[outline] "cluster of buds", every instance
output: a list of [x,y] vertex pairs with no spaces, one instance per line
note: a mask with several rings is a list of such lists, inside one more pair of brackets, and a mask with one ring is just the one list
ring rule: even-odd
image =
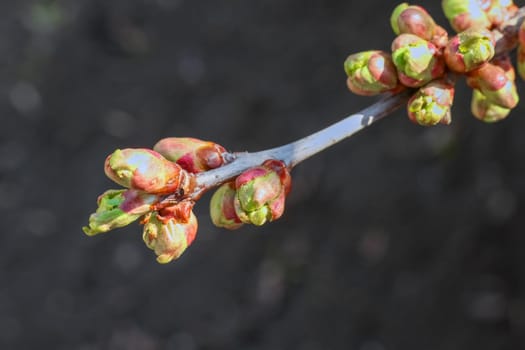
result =
[[234,181],[228,182],[219,187],[212,197],[210,204],[210,212],[213,223],[217,226],[229,229],[237,229],[245,223],[259,226],[277,219],[281,217],[284,211],[286,197],[291,188],[291,177],[285,164],[277,160],[267,160],[260,166],[249,169],[238,176]]
[[[348,88],[354,93],[367,96],[410,89],[413,93],[407,104],[408,118],[415,123],[424,126],[451,123],[451,110],[457,77],[464,76],[469,87],[473,89],[471,111],[477,119],[487,122],[494,122],[505,118],[519,101],[515,80],[516,74],[508,53],[498,55],[492,30],[497,29],[517,13],[518,9],[511,0],[443,0],[442,5],[446,16],[457,34],[449,38],[447,31],[437,24],[424,8],[406,3],[397,6],[389,19],[396,36],[389,51],[372,50],[350,55],[344,63]],[[206,185],[206,175],[200,174],[223,166],[235,157],[218,144],[193,138],[167,138],[159,141],[152,149],[142,148],[117,150],[107,157],[104,167],[106,175],[125,189],[108,190],[98,197],[98,209],[90,216],[88,226],[82,228],[86,234],[92,236],[125,226],[137,220],[143,225],[143,239],[148,248],[154,251],[160,264],[179,258],[195,239],[199,222],[193,212],[196,200],[214,185]],[[219,227],[235,230],[244,224],[262,225],[280,218],[284,211],[286,197],[291,189],[291,177],[287,165],[279,160],[271,159],[241,173],[234,179],[219,186],[211,198],[210,211],[212,222]],[[518,74],[525,79],[525,23],[521,23],[519,30],[517,60]]]
[[[196,236],[198,224],[193,208],[204,189],[196,189],[196,175],[220,167],[227,163],[228,153],[223,147],[215,143],[191,138],[171,138],[161,139],[152,149],[140,148],[117,150],[107,157],[104,167],[106,176],[126,189],[109,190],[100,195],[97,202],[99,208],[89,217],[89,224],[82,229],[87,235],[92,236],[125,226],[137,220],[143,225],[143,239],[147,247],[154,251],[159,263],[167,263],[178,258],[192,243]],[[261,165],[248,170],[238,176],[234,182],[223,184],[212,197],[211,214],[213,224],[233,230],[245,223],[250,223],[258,226],[277,219],[283,214],[285,198],[290,189],[291,183],[290,173],[282,161],[268,160]]]
[[167,138],[158,142],[153,149],[139,148],[132,148],[117,150],[107,157],[104,167],[106,175],[112,180],[127,189],[109,190],[98,197],[98,209],[89,217],[89,225],[83,228],[84,232],[91,236],[125,226],[141,218],[140,222],[144,225],[143,238],[147,246],[155,252],[158,262],[166,263],[179,257],[194,240],[198,225],[197,220],[192,211],[194,204],[193,199],[185,199],[184,194],[193,192],[195,185],[195,177],[197,173],[219,167],[225,163],[224,157],[225,149],[215,143],[191,138]]
[[[390,19],[391,26],[396,36],[391,45],[391,52],[377,51],[367,51],[349,55],[344,64],[349,89],[356,94],[369,96],[389,92],[394,93],[403,89],[416,89],[407,106],[407,113],[410,120],[417,124],[427,126],[450,123],[455,81],[461,75],[466,77],[468,85],[473,89],[472,112],[475,117],[487,123],[503,119],[518,102],[518,97],[514,80],[514,71],[507,56],[495,56],[495,41],[491,31],[516,14],[518,9],[511,0],[443,0],[442,4],[445,14],[452,26],[458,33],[450,38],[444,28],[438,25],[425,9],[419,6],[402,3],[395,8]],[[518,73],[525,78],[525,23],[520,28],[520,44],[518,52]]]
[[444,12],[452,27],[458,33],[471,28],[483,29],[491,29],[496,28],[516,14],[518,7],[514,4],[512,0],[443,0],[442,5]]

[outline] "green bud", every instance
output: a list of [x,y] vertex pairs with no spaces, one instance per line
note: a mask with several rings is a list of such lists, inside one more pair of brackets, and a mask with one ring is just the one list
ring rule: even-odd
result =
[[469,73],[467,77],[467,84],[474,89],[479,89],[482,93],[490,102],[506,108],[514,108],[519,101],[519,97],[517,91],[514,81],[510,79],[504,69],[492,63],[486,63],[479,68]]
[[248,171],[258,172],[257,178],[238,186],[236,200],[234,203],[237,214],[241,221],[259,226],[272,219],[270,210],[266,204],[276,199],[282,190],[279,178],[277,174],[264,170],[259,173],[260,168],[255,168]]
[[197,232],[198,224],[197,220],[193,212],[190,212],[190,218],[186,221],[181,221],[173,217],[165,217],[154,211],[146,220],[143,231],[143,239],[147,247],[153,250],[157,256],[157,262],[164,264],[180,257],[185,250],[189,247],[194,240]]
[[500,26],[504,22],[508,20],[514,16],[518,10],[518,7],[512,1],[508,0],[478,0],[481,4],[482,9],[483,9],[492,25],[496,27]]
[[430,42],[420,38],[412,34],[401,34],[392,42],[392,56],[393,62],[397,69],[398,77],[402,84],[409,87],[419,87],[434,79],[443,75],[444,71],[444,63],[438,55],[438,51],[435,45]]
[[515,83],[511,80],[507,80],[507,82],[500,89],[496,90],[492,90],[481,87],[480,91],[492,102],[502,107],[513,109],[517,105],[519,101],[519,97]]
[[398,20],[400,15],[405,9],[409,7],[408,3],[405,2],[400,4],[396,6],[391,15],[390,19],[390,23],[393,30],[396,35],[400,35],[400,30],[398,24]]
[[390,54],[380,51],[366,51],[351,55],[344,61],[344,69],[348,76],[347,83],[349,89],[356,94],[368,96],[382,93],[394,89],[397,85],[397,75],[396,70],[392,62]]
[[192,175],[182,169],[178,164],[171,162],[158,153],[148,149],[129,149],[117,150],[107,157],[105,164],[105,173],[109,178],[122,186],[156,194],[166,194],[174,192],[181,189],[186,190],[190,182]]
[[212,221],[215,226],[233,230],[242,226],[243,224],[237,215],[235,209],[234,202],[236,195],[235,185],[234,182],[228,182],[219,187],[212,196],[210,203],[210,213]]
[[195,138],[181,137],[169,137],[161,140],[154,146],[153,150],[159,153],[167,159],[180,165],[185,170],[191,173],[198,173],[219,167],[224,164],[223,154],[227,152],[223,147],[213,142],[200,140]]
[[395,33],[399,35],[404,33],[417,35],[419,37],[429,41],[433,38],[436,25],[433,19],[423,7],[415,5],[409,5],[405,3],[402,3],[395,8],[390,19],[392,27]]
[[291,183],[290,175],[283,162],[275,160],[268,160],[260,166],[248,170],[238,176],[235,182],[236,194],[234,201],[234,205],[235,211],[241,222],[253,224],[259,226],[271,221],[278,219],[284,212],[285,199],[290,189]]
[[110,230],[128,225],[150,211],[153,205],[159,201],[159,197],[155,195],[150,194],[135,190],[108,190],[98,197],[97,203],[98,207],[95,213],[91,214],[88,226],[83,227],[83,231],[90,236],[109,231]]
[[461,32],[471,28],[483,28],[487,29],[491,27],[492,24],[488,18],[486,13],[482,9],[478,0],[442,0],[442,6],[443,10],[453,29],[457,32]]
[[442,80],[440,81],[433,81],[422,87],[412,96],[407,105],[409,119],[417,124],[425,126],[431,126],[439,123],[446,124],[450,124],[450,107],[452,106],[454,95],[454,86]]
[[469,30],[462,32],[450,39],[444,51],[445,62],[450,69],[456,72],[463,73],[471,71],[479,67],[490,60],[494,57],[495,49],[492,35],[490,32],[483,30]]
[[491,102],[480,90],[474,89],[472,94],[471,109],[472,114],[478,119],[485,122],[490,123],[496,122],[506,118],[510,112],[511,109],[500,106]]

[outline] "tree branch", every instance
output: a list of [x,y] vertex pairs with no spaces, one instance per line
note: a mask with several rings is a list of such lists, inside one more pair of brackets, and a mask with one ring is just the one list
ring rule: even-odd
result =
[[407,102],[410,96],[410,89],[397,94],[390,94],[385,96],[377,102],[357,113],[349,116],[313,134],[288,144],[271,149],[253,153],[247,152],[229,154],[232,161],[228,164],[219,168],[201,173],[197,175],[197,189],[207,189],[228,181],[248,169],[259,165],[268,159],[277,159],[282,161],[291,168],[308,158],[345,139],[386,116]]
[[[357,113],[353,114],[334,124],[313,134],[291,143],[267,150],[256,152],[229,153],[224,155],[229,163],[219,168],[198,174],[196,178],[196,189],[190,196],[196,199],[205,191],[233,179],[244,171],[259,165],[268,159],[277,159],[284,162],[291,168],[308,158],[347,138],[391,113],[407,102],[414,90],[408,89],[399,93],[393,94],[388,94],[377,102]],[[518,30],[525,17],[525,7],[521,7],[514,17],[493,31],[496,42],[496,55],[511,51],[517,46],[517,36]]]

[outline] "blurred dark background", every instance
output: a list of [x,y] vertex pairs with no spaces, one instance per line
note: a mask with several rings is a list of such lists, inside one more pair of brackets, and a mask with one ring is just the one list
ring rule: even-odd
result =
[[[486,125],[474,119],[469,113],[470,95],[462,82],[458,88],[451,127],[421,128],[410,123],[403,110],[295,168],[294,185],[283,219],[261,228],[246,227],[233,232],[212,227],[207,211],[209,195],[196,205],[200,227],[196,242],[179,260],[165,266],[155,263],[154,254],[143,245],[138,224],[90,239],[80,230],[96,207],[96,197],[106,189],[118,187],[105,178],[102,167],[105,157],[116,148],[149,147],[165,136],[191,136],[216,141],[231,150],[261,150],[298,139],[372,103],[376,99],[354,96],[347,91],[342,63],[349,53],[370,49],[389,49],[393,35],[389,27],[389,15],[396,3],[380,1],[217,0],[85,0],[67,1],[5,0],[0,3],[0,209],[3,229],[0,238],[0,348],[76,350],[321,349],[389,350],[402,349],[525,349],[525,136],[524,103],[500,124]],[[437,1],[421,1],[441,24],[446,25]]]

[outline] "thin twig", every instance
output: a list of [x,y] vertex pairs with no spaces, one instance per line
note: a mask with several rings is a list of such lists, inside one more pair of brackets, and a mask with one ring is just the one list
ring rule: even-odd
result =
[[364,128],[381,119],[403,105],[408,99],[411,92],[407,90],[401,93],[387,95],[377,102],[357,113],[349,116],[338,122],[313,134],[291,143],[275,148],[258,152],[252,152],[234,153],[234,159],[231,163],[216,169],[205,172],[197,175],[197,188],[201,189],[213,187],[227,181],[248,169],[259,165],[268,159],[277,159],[282,161],[291,168],[308,158],[337,143],[353,135]]

